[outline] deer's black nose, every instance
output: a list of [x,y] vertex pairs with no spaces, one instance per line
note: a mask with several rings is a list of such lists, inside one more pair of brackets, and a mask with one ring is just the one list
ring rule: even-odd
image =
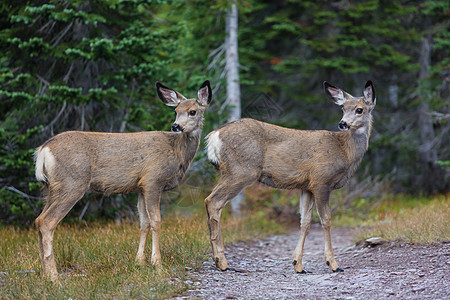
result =
[[171,130],[173,132],[182,132],[183,130],[181,126],[175,123],[175,124],[172,125]]
[[344,129],[348,128],[348,126],[346,122],[342,121],[341,120],[338,124],[338,126],[340,129]]

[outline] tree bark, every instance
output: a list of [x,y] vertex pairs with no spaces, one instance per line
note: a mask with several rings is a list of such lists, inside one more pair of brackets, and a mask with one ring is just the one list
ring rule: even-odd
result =
[[236,4],[232,4],[227,8],[226,23],[226,39],[225,43],[226,47],[226,61],[227,95],[226,101],[230,107],[228,111],[229,115],[228,121],[231,122],[241,118],[240,84],[239,83],[239,68],[238,45],[238,12]]
[[[239,68],[238,45],[238,10],[236,4],[232,3],[227,9],[226,20],[226,39],[225,43],[226,51],[226,68],[227,90],[227,95],[226,102],[229,106],[228,113],[229,115],[228,122],[232,122],[241,118],[240,84],[239,81]],[[242,202],[246,199],[242,190],[230,203],[233,215],[239,215],[241,211]]]

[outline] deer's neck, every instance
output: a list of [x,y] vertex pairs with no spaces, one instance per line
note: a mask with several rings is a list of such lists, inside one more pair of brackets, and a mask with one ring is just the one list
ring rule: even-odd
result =
[[180,155],[182,168],[186,171],[193,159],[197,151],[199,146],[202,129],[200,128],[195,131],[189,134],[185,134],[183,133],[178,135],[178,139],[177,143],[178,149],[176,149]]
[[351,129],[343,134],[343,143],[344,149],[347,153],[347,156],[351,164],[355,164],[357,166],[361,160],[364,154],[368,148],[372,127],[372,120],[371,115],[365,126],[362,127],[355,130]]

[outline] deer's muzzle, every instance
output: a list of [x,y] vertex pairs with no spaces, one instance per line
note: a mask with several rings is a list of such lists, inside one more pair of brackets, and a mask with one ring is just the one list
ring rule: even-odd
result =
[[172,125],[171,130],[173,132],[181,132],[183,131],[183,127],[175,123],[175,124]]
[[348,124],[344,121],[340,121],[338,124],[339,129],[342,130],[348,130],[349,128]]

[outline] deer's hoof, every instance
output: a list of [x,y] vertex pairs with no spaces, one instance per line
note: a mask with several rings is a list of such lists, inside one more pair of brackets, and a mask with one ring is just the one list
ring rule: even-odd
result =
[[136,265],[140,267],[144,267],[146,265],[146,261],[145,258],[136,258],[135,263]]
[[231,269],[228,267],[222,270],[221,268],[222,273],[223,272],[228,271]]
[[52,283],[57,283],[59,278],[58,277],[58,273],[52,273],[49,278]]
[[337,269],[333,270],[333,272],[344,272],[344,270],[342,268],[338,267]]
[[217,256],[214,260],[216,267],[220,269],[221,271],[225,271],[230,270],[228,267],[228,266],[227,262],[225,258],[221,259],[220,260]]
[[298,274],[304,274],[311,273],[306,271],[307,270],[303,270],[299,272],[295,272]]
[[[162,263],[161,258],[152,258],[151,260],[151,264],[156,267],[158,267],[162,265]],[[144,264],[145,266],[145,263]]]

